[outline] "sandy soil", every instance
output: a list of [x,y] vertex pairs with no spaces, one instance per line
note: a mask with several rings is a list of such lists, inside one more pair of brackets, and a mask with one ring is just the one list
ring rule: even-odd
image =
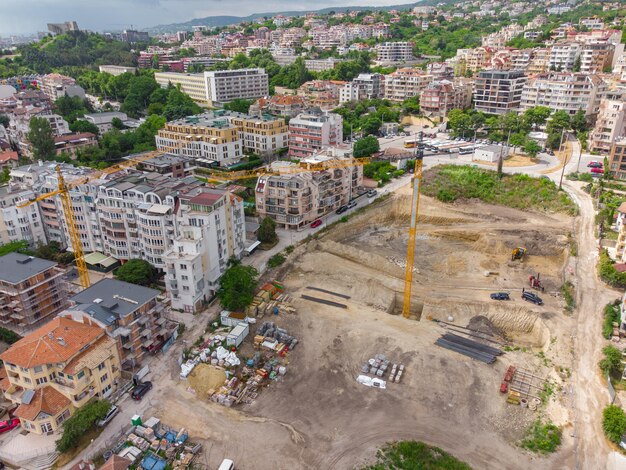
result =
[[[378,446],[395,439],[418,439],[441,447],[480,469],[571,468],[572,390],[570,374],[573,362],[575,318],[563,314],[563,302],[558,293],[567,269],[567,235],[574,229],[571,217],[537,214],[471,202],[445,206],[427,197],[422,200],[413,291],[413,312],[421,321],[407,320],[395,314],[401,308],[408,219],[408,194],[403,192],[296,250],[285,265],[270,275],[282,279],[299,313],[271,319],[302,340],[289,357],[288,373],[282,381],[270,384],[252,404],[231,410],[199,398],[188,390],[189,383],[179,380],[175,358],[157,379],[160,391],[153,413],[172,426],[184,426],[205,445],[204,463],[214,468],[226,457],[234,459],[240,469],[351,469],[372,461]],[[446,330],[430,319],[449,320],[458,325],[488,324],[511,348],[493,365],[483,364],[432,344]],[[556,392],[538,413],[507,404],[498,389],[505,371],[510,364],[526,367],[552,383]],[[563,450],[551,457],[536,457],[515,446],[529,424],[539,416],[547,416],[565,429]],[[390,383],[386,390],[370,389],[355,382],[365,360],[381,352],[393,362],[405,364],[406,371],[400,384]],[[543,308],[521,301],[520,290],[528,285],[528,276],[539,272],[546,285]],[[346,310],[301,299],[306,294],[347,304]],[[514,246],[526,246],[529,256],[522,262],[509,260]],[[490,301],[490,291],[511,291],[511,302]],[[351,296],[346,300],[306,288],[315,286]],[[206,322],[198,319],[198,332]]]
[[216,391],[223,385],[226,379],[226,375],[223,370],[217,368],[207,364],[200,364],[196,366],[187,379],[189,384],[197,394],[199,397],[208,398],[208,392],[211,390]]

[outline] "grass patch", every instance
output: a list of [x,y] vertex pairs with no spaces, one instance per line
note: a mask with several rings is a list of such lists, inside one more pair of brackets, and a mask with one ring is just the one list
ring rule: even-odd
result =
[[626,273],[621,273],[616,270],[613,262],[609,255],[607,250],[603,250],[600,254],[598,265],[598,271],[601,279],[610,286],[622,289],[626,288]]
[[561,287],[561,293],[565,300],[566,304],[565,308],[568,312],[572,312],[576,307],[575,294],[575,290],[574,286],[570,281],[566,281]]
[[534,210],[546,212],[561,212],[573,215],[578,214],[578,208],[566,193],[559,190],[555,183],[545,178],[533,178],[523,174],[504,175],[500,179],[495,171],[480,169],[469,166],[441,165],[428,170],[424,174],[423,193],[429,196],[434,197],[443,202],[452,202],[465,199],[479,199],[487,203],[501,205],[523,210]]
[[78,456],[91,444],[91,442],[97,438],[105,428],[98,426],[94,426],[82,435],[76,447],[60,454],[58,460],[55,462],[56,468],[63,468]]
[[579,181],[588,182],[592,182],[593,178],[591,174],[589,173],[583,173],[575,172],[567,175],[566,177],[568,180]]
[[603,335],[606,339],[610,339],[612,335],[613,329],[613,323],[619,324],[620,320],[620,302],[621,301],[617,300],[614,302],[606,305],[604,309],[603,316]]
[[608,229],[603,232],[603,239],[612,240],[617,240],[619,234],[617,233],[619,232],[612,230]]
[[417,441],[399,441],[401,442],[389,443],[377,452],[377,462],[373,465],[365,467],[361,470],[472,470],[469,465],[461,461],[439,448]]
[[577,241],[570,231],[568,235],[568,239],[570,255],[574,257],[578,256],[578,246]]
[[561,430],[555,425],[548,421],[544,423],[538,418],[529,428],[526,435],[520,443],[520,446],[533,452],[544,454],[553,452],[557,449],[561,442]]
[[285,262],[286,258],[282,253],[278,253],[269,258],[268,262],[268,266],[269,268],[273,268],[277,267],[281,265]]

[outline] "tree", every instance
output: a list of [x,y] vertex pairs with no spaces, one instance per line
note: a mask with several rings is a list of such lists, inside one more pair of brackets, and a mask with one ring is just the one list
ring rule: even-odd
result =
[[529,127],[534,128],[544,125],[551,112],[550,108],[543,106],[536,106],[528,109],[524,112],[523,117]]
[[405,114],[414,115],[418,115],[420,112],[419,100],[419,96],[415,96],[407,99],[403,101],[402,105],[402,109]]
[[0,125],[5,126],[3,127],[8,128],[10,123],[10,117],[4,114],[0,114]]
[[455,135],[463,135],[469,132],[472,126],[472,122],[471,117],[462,110],[458,109],[452,109],[448,114],[448,127],[452,130]]
[[523,149],[526,154],[533,158],[535,158],[537,155],[542,149],[542,147],[535,141],[531,139],[527,139],[523,146]]
[[258,271],[253,266],[244,266],[238,261],[231,261],[230,266],[221,277],[219,281],[220,286],[217,292],[217,295],[223,308],[232,311],[242,311],[252,303],[256,291]]
[[111,122],[111,126],[116,129],[121,130],[125,128],[125,127],[122,121],[119,117],[114,117]]
[[115,276],[118,280],[144,286],[147,286],[153,283],[156,277],[156,270],[150,263],[144,260],[136,259],[132,259],[121,266],[114,272]]
[[555,150],[559,149],[561,141],[561,132],[553,132],[548,134],[548,136],[546,140],[546,147],[551,148],[549,149]]
[[163,111],[163,114],[168,121],[179,119],[190,115],[199,114],[202,110],[188,95],[184,93],[178,88],[173,88],[169,90],[166,104]]
[[29,253],[28,247],[29,247],[27,240],[20,240],[18,241],[10,242],[6,244],[0,245],[0,257],[5,255],[9,253],[16,252],[25,254]]
[[608,439],[618,445],[621,441],[622,437],[626,432],[626,415],[620,406],[612,404],[604,408],[603,413],[602,427]]
[[620,350],[614,346],[610,345],[604,347],[602,351],[604,355],[603,359],[598,363],[603,372],[610,375],[621,374],[623,367],[621,363],[622,355]]
[[353,153],[355,158],[363,157],[367,157],[379,151],[379,142],[377,138],[371,135],[357,141],[354,145]]
[[236,112],[247,114],[251,105],[254,104],[252,100],[241,99],[239,98],[233,100],[230,102],[224,104],[224,109]]
[[258,240],[264,243],[270,244],[274,243],[278,240],[278,236],[276,233],[276,224],[274,220],[269,217],[265,217],[262,221],[259,227],[258,232]]
[[97,126],[90,122],[85,120],[79,119],[70,124],[70,130],[73,132],[89,132],[97,136],[99,134],[99,130]]
[[586,115],[583,109],[579,109],[576,113],[571,119],[571,127],[575,130],[579,132],[583,132],[587,130],[587,122]]
[[53,158],[55,155],[55,144],[52,129],[48,120],[44,118],[34,117],[30,120],[29,127],[29,131],[27,135],[27,141],[31,144],[32,150],[33,158],[37,160],[45,160]]
[[570,128],[570,117],[568,113],[563,110],[559,110],[554,113],[551,117],[548,123],[547,128],[548,133],[560,133],[564,129]]
[[55,442],[57,451],[62,453],[68,451],[77,447],[85,434],[94,426],[96,422],[105,417],[111,406],[109,402],[105,400],[96,400],[88,403],[83,407],[79,409],[69,418],[63,424],[63,434],[61,438]]

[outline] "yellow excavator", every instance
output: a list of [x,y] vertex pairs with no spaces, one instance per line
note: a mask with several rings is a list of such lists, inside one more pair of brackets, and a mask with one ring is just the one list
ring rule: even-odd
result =
[[523,257],[524,259],[526,253],[526,249],[521,247],[517,247],[512,251],[511,260],[514,261],[520,259],[518,260],[523,260]]

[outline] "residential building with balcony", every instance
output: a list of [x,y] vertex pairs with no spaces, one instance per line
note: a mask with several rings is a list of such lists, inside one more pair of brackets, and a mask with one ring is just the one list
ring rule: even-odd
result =
[[494,70],[486,70],[478,73],[475,81],[474,90],[474,105],[476,110],[490,114],[505,114],[510,111],[519,109],[521,101],[522,91],[527,79],[523,71],[517,70],[504,71]]
[[114,76],[118,76],[124,73],[129,73],[134,74],[138,68],[130,66],[106,65],[99,65],[99,73],[108,73]]
[[449,111],[453,109],[466,109],[471,106],[472,92],[472,81],[465,79],[457,79],[453,81],[443,80],[431,82],[420,94],[420,110],[425,116],[432,117],[446,117]]
[[228,191],[205,188],[199,188],[181,196],[177,214],[176,236],[170,249],[164,255],[166,266],[166,287],[173,308],[189,312],[199,312],[217,291],[219,279],[226,269],[230,258],[240,258],[245,247],[245,222],[242,199]]
[[202,106],[208,106],[212,103],[208,101],[205,77],[203,73],[188,73],[166,72],[155,72],[154,79],[162,88],[166,88],[171,84],[175,86],[180,86],[181,91],[182,91],[192,98],[192,100]]
[[76,158],[76,154],[79,149],[92,146],[97,145],[97,140],[95,134],[88,132],[84,132],[82,133],[72,133],[54,137],[55,151],[56,155],[60,155],[64,153],[69,155],[74,159]]
[[216,71],[204,72],[204,78],[206,90],[206,97],[207,101],[210,106],[218,106],[236,99],[257,99],[269,95],[269,82],[268,75],[263,68],[251,68],[247,69],[243,69]]
[[299,165],[312,170],[325,162],[332,161],[345,161],[346,166],[319,171],[306,171],[288,174],[297,165],[289,162],[273,162],[273,168],[280,173],[282,169],[286,173],[276,176],[260,177],[255,188],[256,202],[256,210],[260,217],[269,217],[276,221],[278,227],[297,230],[306,226],[318,218],[331,212],[350,201],[356,195],[357,189],[363,184],[363,170],[361,165],[349,165],[350,157],[335,157],[319,154],[301,159]]
[[12,345],[1,356],[8,381],[4,393],[5,398],[18,405],[14,415],[19,418],[23,429],[35,434],[52,434],[60,430],[64,421],[95,397],[105,398],[111,395],[120,381],[120,361],[115,341],[110,338],[102,328],[94,324],[80,323],[67,318],[57,317]]
[[77,96],[83,99],[85,98],[85,92],[81,87],[76,85],[76,80],[70,77],[69,77],[55,73],[42,76],[39,85],[40,90],[53,102],[57,100],[58,98],[66,96]]
[[268,115],[264,115],[260,113],[256,116],[237,113],[230,113],[226,115],[230,123],[239,129],[242,143],[244,150],[258,155],[265,156],[273,155],[283,148],[287,148],[289,132],[288,127],[283,118],[276,118]]
[[89,325],[95,325],[105,330],[107,334],[115,340],[122,368],[129,369],[142,364],[148,354],[156,353],[172,335],[176,324],[166,319],[164,306],[157,301],[158,290],[153,289],[112,279],[106,278],[70,298],[71,307],[63,311],[58,315]]
[[304,111],[307,107],[307,101],[303,96],[278,94],[270,97],[265,97],[260,99],[250,107],[249,112],[252,115],[263,113],[268,113],[275,116],[279,116],[294,117]]
[[572,71],[581,52],[581,45],[577,42],[565,41],[554,44],[551,49],[548,64],[549,70],[560,71]]
[[377,63],[388,63],[405,62],[414,60],[413,51],[414,44],[411,42],[386,42],[378,44],[376,47],[377,55]]
[[345,103],[351,101],[355,101],[367,99],[373,99],[382,97],[384,93],[384,81],[385,79],[383,75],[374,73],[370,74],[361,73],[351,82],[346,83],[340,90],[340,95],[339,99],[340,103]]
[[297,95],[306,99],[311,106],[315,106],[325,110],[331,110],[336,108],[339,104],[340,90],[347,83],[343,81],[325,80],[311,80],[313,81],[306,82],[298,88]]
[[113,120],[117,118],[125,125],[128,127],[137,127],[139,122],[129,119],[126,113],[118,111],[111,111],[109,112],[105,112],[93,113],[84,115],[83,119],[95,125],[101,134],[113,129]]
[[290,120],[289,125],[289,156],[293,158],[301,158],[313,156],[325,147],[336,146],[343,143],[343,121],[341,116],[333,113],[323,112],[318,109],[307,113],[303,113]]
[[565,111],[572,116],[582,109],[587,116],[597,114],[599,108],[600,98],[606,90],[606,84],[599,76],[582,73],[568,73],[551,72],[530,77],[524,85],[521,98],[520,108],[524,110],[538,106],[544,106],[554,110]]
[[626,138],[620,139],[613,142],[609,158],[609,168],[614,178],[621,180],[626,180]]
[[589,135],[589,150],[605,154],[609,154],[615,141],[626,139],[626,92],[621,91],[608,94],[603,97],[600,102],[599,110],[594,128]]
[[34,191],[30,189],[11,188],[10,186],[0,186],[0,243],[5,244],[22,240],[26,240],[29,245],[33,247],[40,243],[45,244],[47,241],[39,206],[36,204],[32,204],[25,207],[17,207],[17,203],[28,201],[34,199],[36,195]]
[[433,76],[425,73],[421,69],[413,68],[401,68],[392,73],[385,76],[384,83],[384,98],[394,101],[403,101],[409,98],[417,96],[433,81]]
[[0,257],[0,324],[21,331],[25,331],[40,325],[55,315],[66,307],[67,303],[63,278],[64,273],[55,262],[29,256],[14,252]]

